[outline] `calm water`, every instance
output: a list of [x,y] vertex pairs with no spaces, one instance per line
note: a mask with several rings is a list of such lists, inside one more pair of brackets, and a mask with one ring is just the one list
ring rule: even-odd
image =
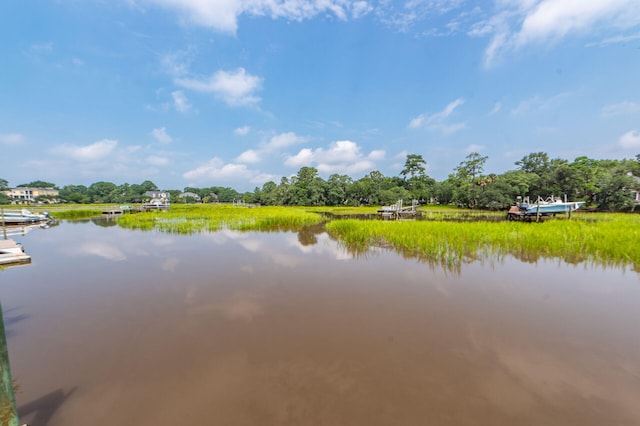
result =
[[0,295],[4,311],[13,374],[23,391],[16,396],[22,421],[38,426],[101,425],[470,425],[640,425],[640,276],[632,272],[548,261],[530,265],[510,258],[501,263],[471,263],[455,274],[384,250],[356,259],[324,233],[250,233],[228,232],[190,236],[131,231],[85,223],[66,223],[47,230],[35,230],[20,238],[34,263],[0,272]]

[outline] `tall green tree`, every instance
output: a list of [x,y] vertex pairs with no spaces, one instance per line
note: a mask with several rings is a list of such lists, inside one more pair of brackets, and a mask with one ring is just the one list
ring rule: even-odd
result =
[[329,176],[326,186],[326,201],[327,205],[342,205],[347,203],[347,190],[353,183],[352,178],[346,175],[333,174]]
[[550,186],[555,183],[553,176],[553,165],[547,153],[543,152],[535,152],[527,155],[515,163],[519,170],[532,175],[528,196],[533,200],[538,198],[536,197],[546,198],[552,195],[555,188]]
[[575,194],[576,199],[590,202],[595,200],[595,195],[599,192],[598,183],[601,180],[603,171],[599,161],[585,156],[581,156],[576,158],[569,166],[572,170],[573,173],[572,180],[575,186]]
[[426,174],[426,162],[421,155],[417,154],[408,154],[405,161],[404,167],[400,173],[402,177],[410,179],[411,178],[419,176],[422,176]]
[[11,201],[9,197],[3,192],[1,191],[8,188],[8,181],[4,179],[0,179],[0,204],[9,204]]
[[296,176],[292,179],[293,195],[292,200],[294,205],[325,205],[325,189],[326,183],[318,175],[318,170],[313,167],[303,166],[298,172]]
[[261,189],[256,188],[255,193],[255,202],[259,203],[263,205],[278,205],[277,196],[277,185],[274,181],[269,181],[264,183]]
[[455,174],[451,175],[449,179],[453,186],[452,201],[456,204],[461,206],[473,208],[478,206],[479,199],[487,184],[492,182],[481,177],[484,170],[484,165],[488,158],[476,152],[472,152],[466,156],[466,159],[459,164],[455,169]]
[[277,187],[276,192],[276,205],[292,205],[292,185],[291,180],[287,177],[282,177]]
[[406,159],[404,167],[400,174],[404,179],[404,186],[409,192],[408,198],[424,201],[429,201],[434,195],[435,180],[429,177],[426,173],[426,168],[427,164],[421,155],[413,154],[409,154]]
[[96,182],[90,185],[87,192],[91,203],[109,203],[114,202],[115,191],[117,190],[117,186],[113,183],[109,182],[102,181]]
[[477,178],[481,176],[484,171],[484,166],[488,158],[487,156],[482,156],[477,152],[472,152],[466,156],[465,161],[461,162],[456,168],[456,173],[459,177],[467,179],[473,181]]
[[600,184],[600,190],[597,196],[597,205],[599,210],[608,211],[624,211],[633,210],[636,206],[634,198],[632,196],[632,191],[636,184],[632,176],[622,167],[617,167],[605,174]]
[[90,203],[91,200],[88,194],[88,188],[83,185],[67,185],[59,190],[59,198],[65,202],[81,204]]

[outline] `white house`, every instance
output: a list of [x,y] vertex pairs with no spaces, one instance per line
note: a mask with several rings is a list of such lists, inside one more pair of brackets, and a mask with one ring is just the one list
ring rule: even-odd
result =
[[155,208],[160,209],[165,208],[169,208],[170,202],[170,194],[166,191],[146,191],[144,196],[149,199],[144,203],[143,208]]

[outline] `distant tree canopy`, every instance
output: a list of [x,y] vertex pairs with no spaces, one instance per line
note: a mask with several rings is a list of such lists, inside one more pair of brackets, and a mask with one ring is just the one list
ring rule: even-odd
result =
[[[184,191],[197,194],[204,203],[242,201],[267,205],[301,206],[378,205],[395,203],[399,198],[408,201],[414,199],[420,202],[483,209],[506,209],[520,196],[529,196],[531,200],[553,196],[566,197],[573,201],[586,201],[588,207],[608,211],[631,211],[639,209],[633,194],[640,190],[640,153],[634,159],[612,160],[597,160],[582,156],[572,162],[562,159],[553,159],[543,152],[530,153],[514,163],[516,168],[501,174],[485,173],[487,157],[474,152],[466,156],[445,180],[438,182],[427,175],[427,163],[421,155],[409,154],[398,176],[385,176],[379,171],[375,170],[356,180],[347,175],[331,174],[326,181],[320,177],[316,168],[304,166],[292,177],[282,177],[279,183],[269,181],[250,192],[241,193],[229,187],[214,186],[202,188],[186,187]],[[140,184],[116,184],[104,181],[93,183],[88,187],[81,185],[68,185],[60,189],[60,199],[72,203],[133,203],[145,201],[145,192],[159,189],[148,179]],[[193,197],[178,197],[183,191],[169,189],[173,203],[194,201]],[[54,183],[39,181],[20,186],[55,188]],[[7,188],[9,182],[0,178],[0,189]]]
[[41,181],[37,180],[39,181],[35,181],[25,184],[21,184],[16,186],[18,187],[22,187],[39,188],[54,188],[58,189],[54,183],[43,181]]
[[[4,192],[0,192],[0,204],[6,204],[10,203],[10,199],[9,198]],[[4,179],[0,179],[0,191],[1,191],[8,188],[8,181]]]

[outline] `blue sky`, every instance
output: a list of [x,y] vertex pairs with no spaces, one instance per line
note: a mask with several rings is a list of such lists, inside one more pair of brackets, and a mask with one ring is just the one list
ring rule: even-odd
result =
[[421,154],[426,161],[428,175],[443,180],[472,151],[489,157],[484,172],[500,173],[515,168],[514,163],[528,153],[541,151],[570,161],[582,155],[598,159],[634,158],[640,151],[640,0],[413,0],[409,1],[285,0],[53,0],[36,2],[6,1],[0,3],[0,173],[12,186],[36,180],[52,181],[59,186],[107,181],[119,184],[150,180],[162,188],[229,186],[243,192],[296,173],[303,166],[313,166],[325,180],[331,173],[348,174],[355,180],[376,169],[388,176],[398,176],[407,154]]

